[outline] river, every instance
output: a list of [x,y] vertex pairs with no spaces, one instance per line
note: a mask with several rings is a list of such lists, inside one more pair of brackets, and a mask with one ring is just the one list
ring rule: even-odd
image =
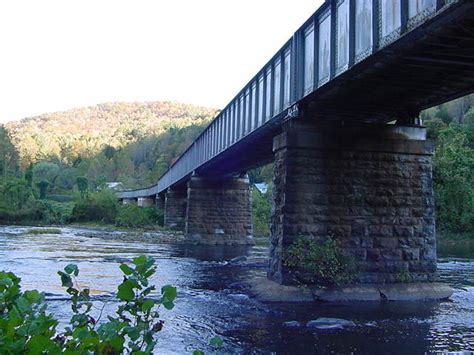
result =
[[[238,282],[247,279],[252,274],[265,272],[263,261],[267,253],[266,246],[244,247],[193,247],[158,243],[153,241],[128,241],[123,234],[117,239],[96,237],[101,232],[78,228],[61,228],[61,235],[40,235],[25,234],[29,227],[0,227],[0,270],[12,271],[22,278],[23,289],[36,288],[46,293],[49,310],[64,322],[71,316],[66,296],[56,272],[69,263],[78,264],[80,271],[79,279],[82,286],[90,288],[97,305],[106,302],[105,313],[113,312],[117,304],[113,296],[121,277],[118,267],[120,262],[128,262],[137,255],[145,254],[155,258],[159,270],[151,281],[158,286],[172,284],[178,288],[176,307],[170,311],[162,310],[161,315],[166,322],[159,336],[157,354],[190,353],[195,349],[213,351],[208,345],[209,339],[218,334],[225,342],[219,353],[243,353],[266,354],[270,353],[321,354],[333,353],[382,354],[420,354],[441,351],[474,351],[474,244],[454,245],[439,250],[439,270],[441,279],[454,287],[455,291],[450,301],[410,303],[396,302],[369,304],[359,303],[342,305],[308,304],[263,304],[238,290]],[[343,329],[327,331],[304,328],[287,328],[284,323],[290,321],[303,323],[319,317],[337,317],[353,321],[355,326]],[[242,255],[246,256],[242,262],[229,262]]]

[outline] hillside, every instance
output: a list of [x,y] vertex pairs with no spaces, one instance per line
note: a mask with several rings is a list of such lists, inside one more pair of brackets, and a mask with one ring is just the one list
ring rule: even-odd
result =
[[[107,181],[121,181],[128,187],[135,187],[153,183],[167,168],[171,162],[179,156],[216,114],[218,110],[190,105],[166,102],[127,103],[117,102],[41,115],[5,124],[4,129],[4,146],[14,148],[4,160],[1,166],[8,166],[12,172],[17,165],[24,171],[33,164],[34,182],[49,181],[49,193],[56,194],[68,193],[73,187],[78,176],[86,177],[92,187],[98,186]],[[7,137],[11,144],[6,144]]]
[[101,104],[89,107],[73,109],[67,111],[45,114],[5,124],[5,127],[13,144],[17,148],[22,168],[39,161],[58,159],[67,164],[72,162],[79,157],[92,157],[107,145],[118,149],[147,137],[159,135],[167,131],[170,127],[181,128],[193,125],[204,125],[216,114],[217,110],[208,108],[169,102],[156,102],[134,103],[117,102]]

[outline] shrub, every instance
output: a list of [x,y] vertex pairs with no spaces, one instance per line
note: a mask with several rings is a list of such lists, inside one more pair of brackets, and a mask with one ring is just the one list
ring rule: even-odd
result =
[[79,222],[90,221],[96,221],[108,223],[114,223],[116,218],[119,205],[116,197],[112,191],[105,189],[88,195],[84,198],[77,200],[72,212],[72,219]]
[[67,265],[63,271],[58,272],[63,286],[71,297],[71,307],[73,315],[64,331],[58,333],[56,329],[58,322],[51,314],[47,314],[43,294],[35,290],[21,292],[20,279],[10,272],[0,272],[0,353],[5,354],[21,354],[25,353],[38,354],[58,354],[62,353],[77,354],[117,354],[122,353],[151,354],[156,346],[156,333],[163,328],[163,321],[159,319],[158,308],[162,306],[169,310],[173,308],[177,293],[176,288],[169,285],[161,287],[161,295],[158,299],[149,297],[155,286],[150,286],[148,280],[156,271],[153,259],[143,256],[133,259],[132,267],[122,263],[120,268],[125,277],[117,289],[117,297],[121,303],[117,308],[115,316],[109,316],[107,322],[100,322],[91,316],[92,304],[89,289],[79,289],[75,287],[79,270],[75,264]]
[[55,195],[51,194],[47,196],[47,200],[49,200],[62,203],[66,202],[70,202],[73,201],[73,197],[70,195],[61,195],[57,194]]
[[120,206],[118,212],[116,220],[116,226],[133,227],[140,227],[154,225],[163,225],[163,211],[154,207],[140,207],[135,204],[129,204]]
[[47,190],[50,185],[50,183],[49,182],[45,180],[42,180],[36,184],[39,190],[39,197],[40,199],[44,199],[46,198]]
[[295,277],[296,282],[308,284],[316,284],[320,286],[328,286],[346,284],[352,281],[355,277],[357,272],[354,258],[343,255],[335,240],[330,237],[326,238],[324,241],[320,242],[302,237],[298,237],[296,241],[290,246],[283,256],[283,263],[291,270]]
[[82,198],[83,198],[86,196],[88,188],[89,183],[87,178],[85,177],[77,177],[76,181],[77,183],[78,189],[80,193]]
[[34,204],[36,205],[35,214],[32,219],[40,221],[46,224],[65,224],[70,222],[72,217],[72,212],[74,207],[74,203],[70,202],[66,203],[61,203],[53,201],[43,200],[37,200]]
[[264,194],[259,191],[256,187],[252,187],[252,204],[253,226],[253,231],[255,236],[268,236],[270,233],[269,229],[271,209],[271,205],[270,196],[271,194],[270,189]]
[[40,229],[34,228],[27,231],[26,234],[31,234],[35,235],[44,234],[60,234],[62,233],[60,229],[54,228],[44,228]]

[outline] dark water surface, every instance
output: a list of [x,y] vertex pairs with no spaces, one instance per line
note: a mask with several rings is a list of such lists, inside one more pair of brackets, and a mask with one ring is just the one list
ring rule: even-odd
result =
[[[441,351],[474,351],[474,249],[472,244],[447,246],[440,251],[439,268],[442,280],[451,284],[456,290],[450,302],[439,302],[333,305],[262,304],[228,285],[248,278],[251,273],[265,273],[261,261],[266,257],[267,247],[240,248],[236,247],[199,248],[144,242],[105,239],[88,236],[87,231],[76,228],[62,228],[62,235],[25,235],[26,227],[0,227],[0,270],[12,271],[22,278],[23,289],[35,288],[47,293],[48,309],[64,321],[70,317],[70,309],[56,272],[71,262],[79,265],[81,285],[90,288],[98,306],[105,300],[105,313],[113,311],[117,305],[112,296],[121,278],[119,263],[128,262],[137,255],[146,254],[155,257],[159,269],[152,282],[158,286],[172,284],[178,287],[179,296],[172,311],[163,310],[161,315],[165,320],[165,326],[159,337],[158,353],[189,353],[196,348],[211,351],[207,346],[208,340],[215,335],[222,337],[226,345],[218,353],[266,353],[325,354],[329,353],[420,354]],[[352,320],[356,326],[342,330],[325,331],[302,328],[291,329],[283,326],[284,322],[296,320],[303,323],[319,317],[334,317]],[[242,263],[229,263],[231,259],[244,254],[249,258]]]

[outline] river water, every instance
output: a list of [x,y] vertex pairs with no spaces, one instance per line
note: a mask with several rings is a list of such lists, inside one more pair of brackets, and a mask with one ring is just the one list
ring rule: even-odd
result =
[[[121,277],[119,263],[128,262],[137,255],[146,254],[155,258],[159,270],[151,281],[158,286],[173,284],[179,289],[175,308],[170,311],[163,310],[161,315],[166,324],[159,336],[157,354],[189,353],[198,348],[212,353],[208,340],[217,334],[225,341],[218,353],[245,353],[266,354],[270,353],[321,354],[333,353],[402,354],[420,354],[441,351],[474,351],[474,244],[455,245],[439,250],[439,269],[442,280],[452,285],[455,291],[450,301],[442,302],[355,304],[337,305],[263,304],[247,296],[235,286],[253,274],[265,272],[264,262],[267,252],[266,246],[247,247],[191,247],[162,244],[152,241],[130,241],[122,234],[120,239],[100,238],[89,230],[77,228],[61,228],[62,235],[26,235],[27,227],[0,227],[0,270],[12,271],[22,278],[23,289],[36,288],[46,293],[49,310],[64,322],[70,317],[69,305],[56,272],[71,262],[79,265],[81,286],[89,287],[97,305],[106,302],[105,313],[112,313],[117,304],[113,296]],[[297,321],[303,324],[319,317],[337,317],[353,321],[355,326],[333,331],[285,327],[284,322]],[[242,255],[247,256],[246,260],[230,261]]]

